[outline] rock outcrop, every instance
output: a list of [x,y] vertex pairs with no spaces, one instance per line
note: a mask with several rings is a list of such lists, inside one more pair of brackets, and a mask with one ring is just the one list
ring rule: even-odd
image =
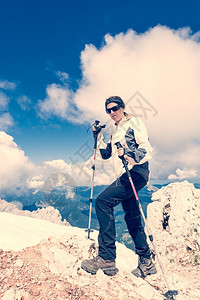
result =
[[154,241],[169,282],[171,287],[178,289],[180,294],[181,294],[180,299],[189,300],[200,299],[200,190],[195,189],[194,185],[186,181],[172,183],[155,192],[152,197],[153,203],[149,204],[147,210],[148,220],[154,239]]

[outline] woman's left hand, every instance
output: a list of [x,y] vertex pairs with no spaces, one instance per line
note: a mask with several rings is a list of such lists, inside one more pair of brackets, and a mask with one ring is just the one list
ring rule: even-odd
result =
[[120,149],[117,149],[118,156],[123,156],[124,154],[124,149],[122,148],[118,148]]

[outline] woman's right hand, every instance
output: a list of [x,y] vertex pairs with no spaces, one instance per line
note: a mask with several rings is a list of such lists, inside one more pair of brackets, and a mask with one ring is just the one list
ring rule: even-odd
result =
[[97,126],[93,126],[93,133],[94,135],[100,133],[101,129],[101,128],[98,124]]

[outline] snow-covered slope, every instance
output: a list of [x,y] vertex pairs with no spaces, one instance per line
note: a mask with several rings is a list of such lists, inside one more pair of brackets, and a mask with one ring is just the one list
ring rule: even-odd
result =
[[67,231],[67,227],[50,222],[45,220],[40,219],[36,219],[26,216],[22,216],[9,213],[5,212],[0,212],[0,248],[4,250],[17,250],[15,251],[21,250],[27,247],[37,245],[41,241],[48,238],[48,237],[53,236],[58,237],[62,235]]

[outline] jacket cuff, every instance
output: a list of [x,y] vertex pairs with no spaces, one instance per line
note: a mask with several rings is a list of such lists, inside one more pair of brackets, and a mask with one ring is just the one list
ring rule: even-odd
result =
[[122,148],[124,149],[124,155],[127,155],[128,157],[128,148],[124,148],[126,147]]

